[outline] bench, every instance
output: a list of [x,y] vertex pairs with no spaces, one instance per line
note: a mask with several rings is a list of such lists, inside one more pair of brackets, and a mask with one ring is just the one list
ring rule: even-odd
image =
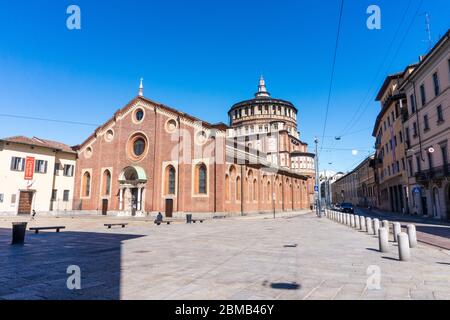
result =
[[154,223],[159,226],[159,225],[164,224],[170,225],[171,223],[171,221],[155,220]]
[[122,226],[120,227],[124,228],[129,224],[127,223],[113,223],[109,224],[104,224],[105,227],[109,227],[107,228],[110,229],[114,226]]
[[191,222],[195,224],[197,222],[203,223],[205,221],[202,219],[194,219],[190,220],[193,221]]
[[35,227],[28,229],[31,231],[35,231],[36,235],[37,233],[38,235],[39,231],[46,230],[56,230],[57,233],[59,233],[61,229],[65,229],[67,227],[63,226],[55,226],[53,227]]

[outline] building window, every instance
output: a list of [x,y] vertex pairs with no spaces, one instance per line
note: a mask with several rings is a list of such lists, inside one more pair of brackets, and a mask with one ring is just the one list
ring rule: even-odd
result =
[[226,201],[230,201],[230,179],[228,175],[226,175],[225,178],[225,199]]
[[111,193],[111,173],[109,170],[105,170],[103,174],[103,189],[102,187],[103,195],[105,196],[109,196]]
[[195,175],[195,183],[196,181],[195,192],[196,194],[205,195],[207,194],[207,169],[205,164],[201,163],[196,166]]
[[434,88],[435,96],[438,96],[440,93],[440,87],[438,74],[437,72],[433,74],[433,78]]
[[420,156],[416,156],[416,162],[417,168],[417,172],[421,172],[421,161]]
[[428,152],[427,155],[428,155],[429,169],[431,170],[433,167],[433,154],[430,152]]
[[16,202],[16,194],[12,194],[11,197],[11,206],[14,206]]
[[48,162],[44,160],[36,160],[35,163],[35,172],[38,173],[44,174],[47,173],[47,168]]
[[412,93],[410,96],[410,98],[411,112],[414,113],[416,112],[415,97]]
[[438,123],[440,123],[444,122],[444,118],[443,113],[442,105],[438,105],[440,106],[437,106],[437,118]]
[[444,166],[447,166],[448,165],[448,161],[447,146],[445,145],[443,146],[441,146],[441,150],[443,162]]
[[428,115],[424,115],[424,131],[428,131],[430,129],[429,124],[429,120]]
[[88,197],[90,196],[90,192],[91,176],[89,172],[85,172],[82,179],[82,196],[84,197]]
[[241,197],[241,178],[239,177],[237,177],[236,182],[236,200],[239,201],[240,201]]
[[141,122],[143,120],[144,116],[144,111],[142,109],[138,109],[135,113],[135,119],[137,122]]
[[57,176],[59,176],[60,167],[60,163],[55,163],[54,171],[54,175]]
[[418,133],[417,124],[415,121],[413,124],[413,136],[414,138],[418,136]]
[[426,103],[426,93],[424,84],[423,83],[420,87],[421,101],[423,107]]
[[145,135],[141,133],[134,133],[130,138],[127,144],[127,155],[134,161],[139,161],[143,159],[143,158],[146,154],[148,150],[148,146],[147,139]]
[[57,191],[58,190],[54,189],[52,191],[51,201],[56,201],[57,199]]
[[64,165],[63,171],[63,175],[67,177],[73,177],[74,173],[74,165]]
[[176,171],[174,167],[170,165],[166,167],[165,182],[165,191],[166,195],[175,195],[176,183]]
[[0,194],[0,203],[3,203],[4,201],[4,194]]
[[408,159],[409,172],[409,176],[412,177],[413,175],[413,164],[411,159]]
[[18,172],[24,171],[25,160],[24,158],[16,157],[12,157],[11,160],[11,170],[14,171],[20,171]]
[[69,200],[70,191],[68,190],[64,190],[63,193],[63,200],[64,202],[68,202]]

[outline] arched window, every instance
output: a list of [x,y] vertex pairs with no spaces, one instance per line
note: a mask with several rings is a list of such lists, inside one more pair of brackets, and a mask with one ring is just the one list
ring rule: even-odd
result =
[[236,180],[236,200],[239,201],[241,200],[241,178],[238,176]]
[[85,172],[83,176],[82,183],[82,196],[84,197],[88,197],[90,196],[90,192],[91,176],[89,172]]
[[257,181],[256,178],[253,182],[253,201],[257,201]]
[[226,175],[225,178],[225,195],[226,201],[230,201],[230,181],[229,181],[230,179],[228,175]]
[[271,202],[272,198],[271,200],[271,188],[270,190],[271,185],[270,181],[268,181],[267,186],[267,201],[270,202]]
[[207,169],[205,164],[200,164],[196,166],[196,193],[199,194],[207,194]]
[[109,170],[105,170],[103,174],[103,188],[102,188],[104,197],[105,196],[109,196],[111,193],[111,174]]
[[165,182],[165,191],[167,195],[175,195],[176,181],[176,172],[174,167],[170,165],[166,167]]

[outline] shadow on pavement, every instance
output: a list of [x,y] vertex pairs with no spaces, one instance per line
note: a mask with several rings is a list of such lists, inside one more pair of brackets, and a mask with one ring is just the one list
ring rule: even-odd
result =
[[[34,299],[66,300],[73,299],[104,300],[120,300],[121,259],[122,241],[143,237],[140,235],[65,231],[60,233],[46,232],[35,234],[27,231],[25,245],[11,246],[11,229],[0,228],[0,299],[15,300]],[[67,272],[68,267],[73,265],[78,266],[81,272],[81,290],[69,290],[66,283],[69,276]]]

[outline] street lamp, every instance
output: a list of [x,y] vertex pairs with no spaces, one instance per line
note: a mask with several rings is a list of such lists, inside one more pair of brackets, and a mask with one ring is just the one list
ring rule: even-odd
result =
[[317,192],[317,196],[316,211],[318,217],[322,219],[321,202],[321,190],[319,174],[319,162],[318,145],[319,141],[317,137],[316,137],[314,141],[315,143],[315,152],[316,156],[315,157],[315,167],[316,179],[315,192]]

